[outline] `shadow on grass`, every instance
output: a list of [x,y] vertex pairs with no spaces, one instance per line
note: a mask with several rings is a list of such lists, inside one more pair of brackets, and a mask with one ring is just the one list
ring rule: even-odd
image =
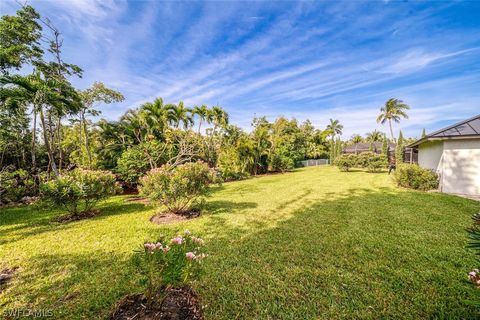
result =
[[10,243],[27,237],[41,234],[45,232],[64,230],[84,221],[89,221],[101,219],[114,215],[128,214],[145,210],[146,206],[141,203],[127,202],[122,199],[116,202],[112,202],[109,198],[106,202],[100,203],[98,207],[100,212],[97,216],[81,220],[64,223],[60,223],[53,221],[56,217],[67,214],[58,209],[52,209],[37,207],[30,207],[26,206],[9,209],[7,211],[0,213],[1,220],[0,227],[0,244]]
[[[205,278],[196,286],[206,308],[206,318],[223,319],[246,318],[280,319],[385,318],[441,318],[472,319],[477,315],[476,310],[461,303],[476,293],[476,289],[464,283],[465,274],[475,263],[474,253],[465,250],[466,240],[464,228],[470,224],[470,215],[478,210],[478,205],[473,201],[437,194],[410,192],[394,192],[388,189],[374,191],[365,189],[329,195],[292,212],[288,219],[278,222],[273,214],[246,221],[240,229],[224,223],[229,215],[212,214],[204,228],[204,235],[216,234],[215,240],[206,243],[210,256],[206,261]],[[105,318],[122,295],[140,290],[129,253],[117,253],[114,248],[83,253],[36,255],[29,259],[28,266],[5,297],[6,305],[13,304],[19,294],[35,308],[52,308],[63,318]],[[229,208],[237,213],[256,208],[256,204],[246,202],[210,201],[212,212],[228,212]],[[291,204],[301,202],[308,195],[308,191],[285,205],[279,204],[282,210],[287,210]],[[111,209],[111,214],[122,208]]]
[[252,209],[258,207],[257,203],[253,202],[239,202],[216,200],[218,201],[207,201],[204,208],[207,214],[217,214],[226,213],[234,211],[237,213],[241,212],[247,209]]
[[200,291],[208,308],[206,317],[234,318],[240,315],[244,318],[308,318],[314,319],[351,318],[438,318],[473,319],[478,314],[475,308],[461,302],[477,295],[475,288],[464,281],[466,272],[475,265],[475,254],[465,249],[467,240],[464,228],[470,224],[470,215],[478,209],[473,201],[469,202],[438,194],[376,191],[368,190],[339,196],[311,204],[295,211],[292,217],[272,226],[263,221],[249,221],[245,227],[225,229],[224,238],[210,245],[211,258],[208,262],[208,270]]

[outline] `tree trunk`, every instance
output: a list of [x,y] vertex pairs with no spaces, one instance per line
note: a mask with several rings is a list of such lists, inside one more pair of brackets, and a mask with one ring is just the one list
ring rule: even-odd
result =
[[56,177],[59,175],[58,172],[53,155],[48,135],[47,128],[43,111],[43,110],[40,106],[40,118],[43,130],[44,140],[46,141],[44,141],[49,159],[49,164]]
[[199,122],[198,132],[200,135],[201,130],[202,120],[200,117]]
[[392,141],[396,143],[396,140],[394,136],[393,131],[391,120],[392,119],[389,119],[389,123],[390,131],[392,137]]
[[36,134],[37,118],[37,114],[36,107],[34,104],[33,109],[33,125],[32,134],[31,149],[32,167],[32,171],[35,172],[36,168],[36,156],[35,152],[36,142]]
[[58,143],[59,161],[59,172],[63,171],[62,170],[63,160],[63,153],[61,143],[61,138],[62,140],[61,133],[61,116],[59,116],[58,119],[57,137]]
[[92,156],[90,150],[90,144],[88,134],[88,130],[86,121],[85,116],[85,111],[81,111],[81,120],[83,127],[84,134],[85,144],[88,160],[88,168],[91,169],[92,169]]

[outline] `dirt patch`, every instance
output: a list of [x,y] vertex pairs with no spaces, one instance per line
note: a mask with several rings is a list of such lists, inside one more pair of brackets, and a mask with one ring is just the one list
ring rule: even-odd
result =
[[4,289],[5,289],[7,285],[13,277],[19,268],[20,267],[16,267],[12,268],[8,268],[1,270],[0,271],[0,293],[2,293]]
[[116,309],[110,317],[109,320],[155,320],[159,319],[166,320],[198,320],[203,319],[202,311],[198,297],[192,289],[186,286],[181,288],[168,288],[163,292],[164,299],[160,298],[154,299],[153,303],[149,304],[145,296],[141,295],[130,295],[123,298],[117,305]]
[[67,223],[71,222],[85,219],[92,218],[100,214],[100,211],[96,210],[94,211],[86,212],[82,212],[74,214],[70,214],[61,216],[54,219],[54,222],[63,223]]
[[187,211],[175,214],[176,213],[165,212],[159,213],[151,217],[150,220],[152,223],[159,224],[166,224],[173,223],[179,221],[187,220],[199,217],[200,215],[200,211],[198,210],[189,210],[191,211]]

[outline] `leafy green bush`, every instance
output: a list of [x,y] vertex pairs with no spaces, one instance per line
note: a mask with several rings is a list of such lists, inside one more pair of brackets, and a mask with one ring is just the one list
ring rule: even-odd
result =
[[42,200],[53,205],[64,207],[70,214],[75,215],[82,213],[92,212],[96,204],[101,200],[120,191],[120,189],[113,174],[107,171],[78,169],[72,171],[60,176],[54,180],[49,181],[41,185],[41,192]]
[[432,171],[422,168],[415,164],[410,164],[402,163],[397,166],[394,177],[398,186],[415,189],[426,191],[438,188],[439,182],[438,175]]
[[380,171],[387,166],[387,157],[383,154],[376,154],[374,153],[368,158],[367,163],[367,170],[370,172],[378,172]]
[[151,169],[166,163],[167,161],[172,155],[171,147],[159,142],[152,141],[150,142],[146,142],[132,147],[123,152],[120,158],[118,159],[117,164],[116,172],[118,172],[121,178],[128,184],[135,187],[139,180],[145,173]]
[[149,171],[145,176],[140,179],[140,193],[154,201],[158,202],[164,205],[170,212],[179,214],[190,210],[193,204],[198,198],[207,194],[209,185],[217,179],[214,170],[209,168],[205,163],[199,161],[184,164],[174,167],[167,165]]
[[356,166],[358,158],[356,154],[342,154],[335,159],[334,164],[334,165],[338,166],[341,171],[347,172],[352,168]]
[[146,296],[150,302],[155,293],[162,287],[177,287],[187,283],[192,279],[198,278],[201,274],[202,270],[202,260],[208,256],[204,252],[203,247],[204,241],[200,238],[193,236],[187,229],[183,235],[178,235],[168,241],[162,236],[158,241],[144,243],[143,248],[137,252],[135,263],[141,276],[141,284],[147,287]]
[[270,170],[274,172],[284,172],[293,169],[295,165],[295,161],[291,158],[280,152],[275,152],[271,155],[270,160]]
[[22,169],[11,171],[5,170],[0,173],[0,204],[13,203],[19,202],[23,197],[30,196],[34,196],[37,190],[35,187],[35,182],[31,175],[27,171]]

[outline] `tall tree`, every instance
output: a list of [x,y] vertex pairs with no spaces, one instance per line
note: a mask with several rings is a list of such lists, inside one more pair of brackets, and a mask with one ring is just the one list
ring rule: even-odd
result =
[[330,133],[332,137],[332,146],[334,149],[334,144],[335,136],[338,135],[342,135],[343,125],[340,124],[339,120],[336,120],[330,119],[330,123],[327,125],[326,129],[329,130]]
[[52,145],[54,142],[54,133],[51,115],[57,116],[77,112],[81,106],[80,99],[74,88],[66,81],[61,81],[51,78],[47,78],[38,71],[33,74],[28,76],[22,76],[16,75],[0,77],[0,84],[3,86],[7,85],[11,88],[16,88],[23,91],[23,99],[30,101],[33,105],[34,110],[39,113],[45,144],[49,160],[49,165],[55,175],[59,174]]
[[216,133],[216,130],[220,127],[225,127],[229,122],[229,117],[227,112],[220,107],[218,106],[214,106],[209,110],[209,114],[207,118],[214,124],[213,133]]
[[0,18],[0,72],[6,75],[11,68],[18,70],[24,65],[40,59],[44,53],[41,47],[40,42],[42,35],[42,28],[39,22],[40,17],[33,7],[26,5],[19,9],[14,16],[5,15]]
[[395,152],[395,158],[397,166],[399,165],[397,164],[403,163],[404,140],[402,131],[400,130],[399,136],[397,142]]
[[199,121],[198,129],[198,133],[202,132],[201,131],[202,122],[207,120],[207,115],[209,111],[207,106],[205,105],[201,105],[203,106],[195,106],[192,110],[192,114],[197,116]]
[[181,101],[176,105],[172,104],[168,105],[168,108],[174,122],[175,126],[175,128],[179,128],[181,122],[183,125],[184,129],[188,129],[193,123],[193,119],[191,113],[191,109],[185,106],[183,102]]
[[100,103],[109,104],[115,102],[120,102],[124,100],[124,96],[119,92],[108,88],[101,82],[94,82],[92,86],[89,88],[79,92],[82,102],[82,106],[79,111],[80,123],[83,133],[85,147],[88,158],[88,167],[92,169],[92,156],[90,148],[90,143],[88,126],[87,115],[98,116],[101,112],[93,108]]
[[408,119],[408,114],[407,116],[406,110],[410,110],[410,106],[401,100],[394,98],[390,98],[392,99],[387,100],[384,106],[380,108],[381,113],[377,118],[377,122],[383,124],[388,121],[391,135],[393,141],[396,141],[395,137],[393,132],[392,121],[399,123],[402,118]]

